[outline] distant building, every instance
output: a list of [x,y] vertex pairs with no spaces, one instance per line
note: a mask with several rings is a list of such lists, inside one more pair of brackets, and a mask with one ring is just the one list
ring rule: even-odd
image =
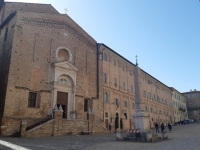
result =
[[186,98],[188,113],[188,117],[191,119],[195,119],[200,120],[200,91],[198,91],[195,89],[192,91],[191,89],[190,92],[185,92],[181,94],[183,94],[188,98]]
[[188,118],[188,114],[186,100],[187,97],[186,96],[175,89],[174,88],[170,88],[173,90],[172,93],[172,98],[173,106],[174,116],[173,120],[175,123],[180,121],[187,120]]

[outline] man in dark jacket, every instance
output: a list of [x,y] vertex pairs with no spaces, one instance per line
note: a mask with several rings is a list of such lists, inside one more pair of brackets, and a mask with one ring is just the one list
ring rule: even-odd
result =
[[168,128],[171,133],[172,127],[170,123],[168,123]]
[[157,123],[157,121],[155,125],[156,130],[156,134],[158,132],[159,133],[158,125],[159,126]]
[[164,130],[164,123],[162,123],[161,126],[161,134]]

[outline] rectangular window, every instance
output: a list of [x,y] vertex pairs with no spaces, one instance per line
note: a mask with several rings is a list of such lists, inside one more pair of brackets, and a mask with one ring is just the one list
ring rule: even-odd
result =
[[116,60],[112,61],[114,62],[114,66],[116,66]]
[[130,74],[132,77],[133,72],[132,74],[132,70],[130,70]]
[[132,108],[135,109],[135,105],[136,104],[132,103]]
[[36,107],[36,105],[37,93],[31,92],[29,92],[29,98],[28,103],[28,107]]
[[119,102],[117,98],[114,99],[114,104],[117,105],[119,105]]
[[114,85],[117,86],[117,78],[114,78]]
[[104,92],[104,102],[107,103],[109,102],[109,94],[106,92]]
[[107,83],[107,74],[105,73],[103,73],[103,82],[106,83]]
[[127,83],[123,82],[123,89],[126,90],[126,84]]
[[122,69],[124,72],[125,70],[125,66],[123,64]]
[[105,118],[108,118],[108,112],[105,112]]
[[133,86],[131,84],[131,93],[133,93]]
[[128,102],[126,101],[124,101],[124,107],[128,107]]
[[108,57],[106,53],[103,54],[103,59],[106,61],[108,61]]
[[84,112],[87,112],[88,110],[88,100],[86,99],[84,99]]

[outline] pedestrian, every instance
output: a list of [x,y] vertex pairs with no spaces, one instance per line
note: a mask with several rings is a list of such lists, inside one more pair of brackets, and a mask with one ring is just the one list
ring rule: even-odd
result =
[[110,133],[112,133],[111,129],[112,125],[111,121],[110,123],[109,121],[109,127]]
[[161,126],[161,134],[164,130],[164,123],[162,123]]
[[171,124],[169,122],[168,125],[169,132],[171,132],[172,128]]
[[159,126],[157,123],[157,121],[155,125],[156,130],[156,134],[158,132],[159,133],[158,125]]

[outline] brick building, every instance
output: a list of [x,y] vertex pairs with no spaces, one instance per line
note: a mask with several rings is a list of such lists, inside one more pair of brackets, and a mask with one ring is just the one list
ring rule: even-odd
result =
[[140,89],[135,89],[135,70],[136,66],[115,52],[104,44],[99,44],[66,14],[59,14],[50,4],[39,4],[6,2],[0,0],[0,102],[0,118],[1,134],[6,135],[11,135],[20,131],[22,136],[42,136],[63,135],[71,133],[77,134],[83,131],[102,132],[109,132],[108,127],[109,123],[113,124],[112,128],[113,132],[116,128],[120,127],[124,130],[134,128],[134,124],[132,120],[132,116],[137,109],[137,104],[135,104],[135,91],[139,91],[140,96],[144,104],[144,108],[149,114],[149,122],[152,128],[155,122],[164,123],[172,122],[172,112],[171,89],[164,84],[147,73],[140,68],[139,75]]

